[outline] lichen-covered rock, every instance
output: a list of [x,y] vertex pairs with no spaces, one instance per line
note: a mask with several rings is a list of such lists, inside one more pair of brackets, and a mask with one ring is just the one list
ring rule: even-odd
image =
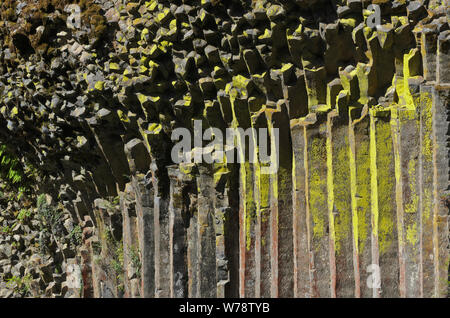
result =
[[[0,274],[10,287],[0,286],[0,296],[92,297],[212,297],[217,296],[278,297],[442,297],[447,295],[448,247],[448,197],[447,108],[450,102],[449,1],[326,0],[173,0],[126,1],[118,0],[4,0],[0,5],[0,126],[3,187],[14,203],[1,202]],[[202,137],[207,128],[278,128],[280,133],[279,152],[271,151],[270,160],[279,162],[279,169],[269,175],[262,173],[265,163],[229,162],[173,164],[171,134],[177,127],[196,133],[196,121],[202,122]],[[371,263],[380,267],[381,287],[367,286]],[[205,141],[190,152],[191,157],[213,150]],[[34,212],[17,220],[22,207]],[[235,147],[249,156],[242,143]],[[265,136],[275,145],[275,135]]]

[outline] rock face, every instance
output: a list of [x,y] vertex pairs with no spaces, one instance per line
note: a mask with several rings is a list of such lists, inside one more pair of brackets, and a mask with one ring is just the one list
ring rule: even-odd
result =
[[[5,0],[0,5],[0,142],[33,184],[27,198],[43,192],[36,205],[28,201],[29,217],[17,218],[27,199],[14,197],[3,204],[0,220],[0,296],[85,297],[446,297],[448,293],[448,213],[449,193],[448,110],[450,106],[450,3],[446,0],[415,1],[321,0],[201,0],[141,1],[103,0]],[[183,128],[194,134],[197,121],[202,123],[201,134],[215,127],[214,137],[228,128],[277,128],[279,138],[269,129],[270,162],[278,162],[278,170],[267,173],[265,161],[172,162],[173,130]],[[207,142],[193,145],[192,156],[212,151]],[[251,155],[245,142],[237,142],[236,154]],[[256,158],[261,158],[262,148],[255,148]]]

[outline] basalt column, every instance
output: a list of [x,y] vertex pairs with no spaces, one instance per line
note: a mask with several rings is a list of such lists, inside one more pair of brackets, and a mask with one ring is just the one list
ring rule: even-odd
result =
[[[177,297],[181,298],[352,297],[448,297],[450,176],[449,166],[450,38],[450,0],[338,0],[195,0],[0,0],[0,297]],[[71,282],[81,278],[81,286]]]

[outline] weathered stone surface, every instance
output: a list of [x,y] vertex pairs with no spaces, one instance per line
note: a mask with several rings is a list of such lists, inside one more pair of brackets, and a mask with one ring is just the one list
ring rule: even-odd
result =
[[[0,297],[34,296],[65,297],[439,297],[447,296],[449,178],[448,137],[450,12],[446,1],[327,1],[323,0],[245,1],[150,1],[80,0],[81,17],[68,21],[67,0],[10,0],[0,3],[0,127],[0,175]],[[196,158],[202,154],[224,156],[212,143],[230,128],[241,128],[237,144],[224,149],[233,155],[234,162],[174,162],[172,135],[176,128],[202,136],[214,128],[210,141],[190,142],[185,157]],[[260,159],[263,148],[249,149],[265,128],[278,128],[279,139],[269,131],[269,161],[279,163],[275,172],[263,173],[268,163]],[[368,281],[376,269],[379,265],[382,285],[373,287]],[[367,6],[373,2],[379,5],[382,20],[374,19]]]

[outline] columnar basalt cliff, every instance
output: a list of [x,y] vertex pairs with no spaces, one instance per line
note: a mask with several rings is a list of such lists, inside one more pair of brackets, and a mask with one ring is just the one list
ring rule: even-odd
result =
[[[450,202],[449,184],[450,30],[450,2],[446,0],[166,0],[1,0],[0,8],[0,171],[2,194],[0,201],[0,297],[448,297],[449,249],[448,207]],[[207,128],[279,128],[279,148],[271,147],[270,159],[279,162],[278,170],[263,174],[264,162],[178,163],[172,162],[173,130],[182,127],[194,132],[194,120],[201,120],[204,132]],[[193,153],[210,148],[207,141],[193,149]],[[245,144],[237,143],[237,152],[249,152]],[[276,136],[268,135],[272,147]]]

